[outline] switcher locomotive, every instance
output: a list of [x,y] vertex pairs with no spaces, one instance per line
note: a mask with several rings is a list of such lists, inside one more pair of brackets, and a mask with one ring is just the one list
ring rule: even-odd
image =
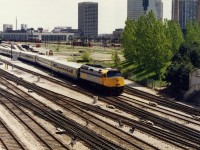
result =
[[[119,95],[123,93],[124,87],[124,79],[121,74],[117,69],[107,68],[105,68],[99,65],[85,64],[81,64],[73,62],[69,62],[58,60],[52,57],[41,55],[35,53],[29,52],[25,52],[17,50],[12,49],[12,54],[18,55],[18,59],[24,60],[30,62],[40,65],[49,69],[55,72],[62,74],[66,76],[85,83],[94,86],[101,91],[103,91],[110,95]],[[7,47],[0,46],[0,54],[3,54],[9,56],[11,55],[11,48]]]

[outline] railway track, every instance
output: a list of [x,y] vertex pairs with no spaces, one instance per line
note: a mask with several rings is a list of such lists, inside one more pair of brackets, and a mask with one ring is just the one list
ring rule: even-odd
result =
[[[183,144],[190,147],[199,148],[197,145],[195,147],[194,141],[188,142],[187,143],[188,138],[185,139],[187,140],[181,140],[182,137],[183,139],[186,137],[181,136],[177,136],[177,134],[167,133],[165,132],[162,136],[160,133],[159,138],[160,138],[167,141],[172,143],[175,144],[175,143],[171,141],[175,141],[177,142],[178,140],[178,143],[185,143]],[[37,89],[33,88],[35,86],[37,85],[35,85],[30,84],[25,87],[28,88],[29,88],[33,90],[33,91],[37,93],[38,91],[38,90],[43,93],[45,93],[45,90],[41,88]],[[129,124],[130,120],[126,121],[128,122],[124,121],[129,125],[131,126],[135,126],[139,129],[141,129],[141,123],[140,126],[134,122],[134,124]],[[55,96],[55,99],[62,99],[60,98],[64,99],[64,96],[57,97],[60,95],[55,93],[54,93],[50,91],[49,91],[50,93],[47,93],[49,94],[51,93],[52,95],[57,96],[56,98]],[[88,109],[90,108],[91,111],[91,108],[87,106],[80,106],[80,102],[78,103],[76,103],[76,105],[86,109]],[[95,111],[98,109],[93,107],[93,111]],[[115,120],[120,118],[119,116],[115,117]],[[168,135],[167,136],[167,138],[166,136],[164,137],[166,138],[165,140],[163,136],[164,135]],[[154,135],[158,137],[157,135],[158,133],[155,134],[155,132],[154,133]],[[165,131],[160,131],[158,132],[162,133]],[[113,116],[110,116],[110,118],[114,118]],[[169,137],[173,135],[173,138],[171,138]],[[126,118],[123,121],[128,119]],[[167,139],[171,139],[172,140],[168,140]],[[33,87],[31,88],[30,86],[31,86]],[[109,114],[105,115],[108,116],[108,115]],[[193,145],[192,142],[194,142]],[[69,101],[68,104],[69,106]],[[102,113],[104,112],[99,112]],[[143,123],[142,125],[144,126]],[[71,101],[70,103],[72,103]],[[108,113],[107,111],[106,113]],[[142,130],[144,130],[143,128]],[[67,105],[67,102],[66,103]],[[133,120],[132,121],[133,123]],[[147,132],[147,129],[146,130]]]
[[[128,94],[132,95],[155,102],[160,105],[175,109],[179,110],[186,113],[190,115],[195,115],[199,116],[200,114],[200,110],[195,108],[194,108],[181,104],[169,99],[163,98],[147,93],[143,91],[138,90],[134,88],[128,87],[130,86],[125,86],[125,88],[124,92]],[[32,74],[36,76],[39,76],[45,79],[54,83],[56,83],[64,87],[66,87],[73,90],[77,91],[78,90],[79,92],[88,96],[93,96],[94,94],[92,94],[86,89],[84,89],[78,86],[72,86],[77,83],[74,83],[67,81],[69,80],[60,81],[63,79],[59,80],[55,79],[51,77],[46,76],[36,72],[32,71],[28,69],[23,68],[17,65],[15,65],[7,61],[1,59],[1,61],[5,62],[13,67],[28,73]],[[95,93],[97,95],[99,94]]]
[[[3,61],[0,57],[0,60],[6,63],[12,67],[20,70],[31,74],[45,79],[54,83],[58,83],[58,84],[63,86],[64,87],[70,88],[75,90],[76,89],[80,87],[76,86],[72,86],[76,83],[73,83],[74,80],[70,78],[66,78],[70,80],[72,81],[71,82],[62,78],[56,79],[52,77],[51,77],[52,75],[54,76],[56,75],[52,72],[49,72],[51,75],[51,76],[43,75],[44,74],[38,73],[33,71],[19,66],[11,63],[11,62],[4,60]],[[84,92],[85,92],[83,88],[82,90]],[[30,65],[32,64],[30,63],[29,63]],[[62,81],[63,80],[65,81]]]
[[[130,150],[131,149],[158,149],[153,146],[140,140],[129,134],[120,130],[119,129],[118,127],[111,125],[93,116],[77,107],[72,107],[68,105],[65,107],[64,108],[73,111],[77,116],[81,116],[84,120],[96,125],[97,126],[101,128],[101,132],[103,132],[104,129],[106,133],[107,132],[108,135],[112,137],[111,139],[116,141],[117,143],[121,143],[121,145],[123,145],[127,147],[128,144]],[[13,86],[4,80],[2,80],[1,78],[0,83],[4,85],[9,89],[11,89],[20,96],[22,96],[29,100],[33,98],[29,96],[29,95],[18,89],[13,87]],[[54,101],[63,108],[63,105],[62,101],[58,102],[59,100]],[[51,97],[48,95],[45,96],[55,100],[55,97]],[[44,94],[44,93],[42,90],[41,92]],[[109,133],[111,134],[108,134]],[[138,146],[139,145],[141,146]]]
[[168,110],[169,109],[162,108],[151,106],[149,104],[139,100],[137,100],[133,98],[128,97],[123,95],[123,96],[116,97],[116,100],[123,101],[124,101],[131,104],[135,105],[135,104],[142,108],[143,109],[147,110],[145,109],[151,110],[157,112],[161,114],[167,115],[168,117],[172,117],[180,120],[181,121],[182,121],[193,124],[199,126],[200,126],[200,122],[197,120],[193,120],[195,119],[191,116],[186,115],[172,111]]
[[0,89],[0,93],[10,101],[12,101],[30,110],[35,114],[41,117],[46,119],[52,123],[53,124],[62,128],[69,134],[76,137],[81,140],[85,142],[89,145],[90,148],[94,149],[125,149],[119,145],[117,145],[100,135],[92,131],[85,127],[81,126],[72,120],[51,109],[47,107],[42,106],[42,104],[37,103],[37,104],[29,101],[25,99],[18,97],[2,89]]
[[8,101],[5,97],[1,97],[0,99],[1,105],[2,105],[19,121],[24,127],[28,129],[28,130],[41,144],[45,149],[60,149],[58,150],[71,149],[65,145],[59,140],[56,138],[47,130],[32,117],[21,108],[17,105],[11,101]]
[[14,150],[19,149],[24,150],[28,149],[23,144],[16,136],[12,131],[4,122],[0,120],[0,141],[1,145],[0,143],[0,148],[5,149]]
[[195,108],[194,108],[181,104],[169,99],[159,97],[143,91],[137,90],[139,89],[132,88],[128,86],[125,86],[125,90],[124,92],[128,94],[136,96],[147,100],[155,102],[160,105],[169,107],[170,108],[176,109],[189,114],[192,115],[198,115],[196,116],[200,115],[200,110]]
[[119,101],[114,98],[110,97],[111,98],[99,98],[103,101],[109,104],[111,104],[115,106],[121,110],[122,110],[128,113],[135,115],[144,119],[152,121],[155,124],[161,127],[163,127],[173,132],[179,133],[178,134],[183,136],[189,140],[194,142],[198,144],[200,144],[200,132],[196,130],[182,125],[172,121],[166,119],[158,116],[156,115],[139,108],[129,104],[123,101]]

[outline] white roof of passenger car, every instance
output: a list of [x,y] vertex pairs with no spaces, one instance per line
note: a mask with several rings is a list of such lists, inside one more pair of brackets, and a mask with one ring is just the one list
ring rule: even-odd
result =
[[61,60],[55,60],[54,62],[58,64],[64,65],[74,68],[78,69],[79,68],[84,64],[80,64],[75,62],[69,62]]
[[26,54],[35,56],[39,54],[28,52],[22,52],[21,50],[21,54]]
[[6,50],[10,50],[10,48],[2,45],[0,45],[0,48]]
[[[12,52],[22,52],[20,50],[12,49]],[[11,49],[9,51],[11,54]]]
[[57,59],[57,58],[49,56],[43,55],[39,55],[38,53],[37,57],[45,59],[52,60],[53,61]]

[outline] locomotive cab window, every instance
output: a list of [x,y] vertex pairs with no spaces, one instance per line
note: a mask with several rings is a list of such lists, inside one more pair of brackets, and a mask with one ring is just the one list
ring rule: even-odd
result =
[[106,74],[102,74],[102,77],[105,78],[106,78]]
[[108,71],[107,73],[107,77],[117,77],[115,76],[120,77],[122,76],[120,72],[121,71]]

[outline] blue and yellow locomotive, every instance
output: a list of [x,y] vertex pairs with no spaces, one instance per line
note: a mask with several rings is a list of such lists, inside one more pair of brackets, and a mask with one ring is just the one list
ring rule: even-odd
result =
[[[103,92],[110,95],[119,95],[123,93],[124,87],[124,79],[121,74],[117,69],[107,68],[103,68],[103,67],[99,65],[85,64],[81,64],[73,62],[69,62],[57,60],[55,58],[37,54],[36,53],[26,52],[16,50],[12,50],[12,54],[13,54],[17,55],[19,59],[31,62],[40,65],[49,69],[53,71],[74,79],[78,81],[80,80],[95,86],[95,87],[101,91],[105,91]],[[0,53],[6,55],[10,56],[11,54],[11,49],[0,46]]]

